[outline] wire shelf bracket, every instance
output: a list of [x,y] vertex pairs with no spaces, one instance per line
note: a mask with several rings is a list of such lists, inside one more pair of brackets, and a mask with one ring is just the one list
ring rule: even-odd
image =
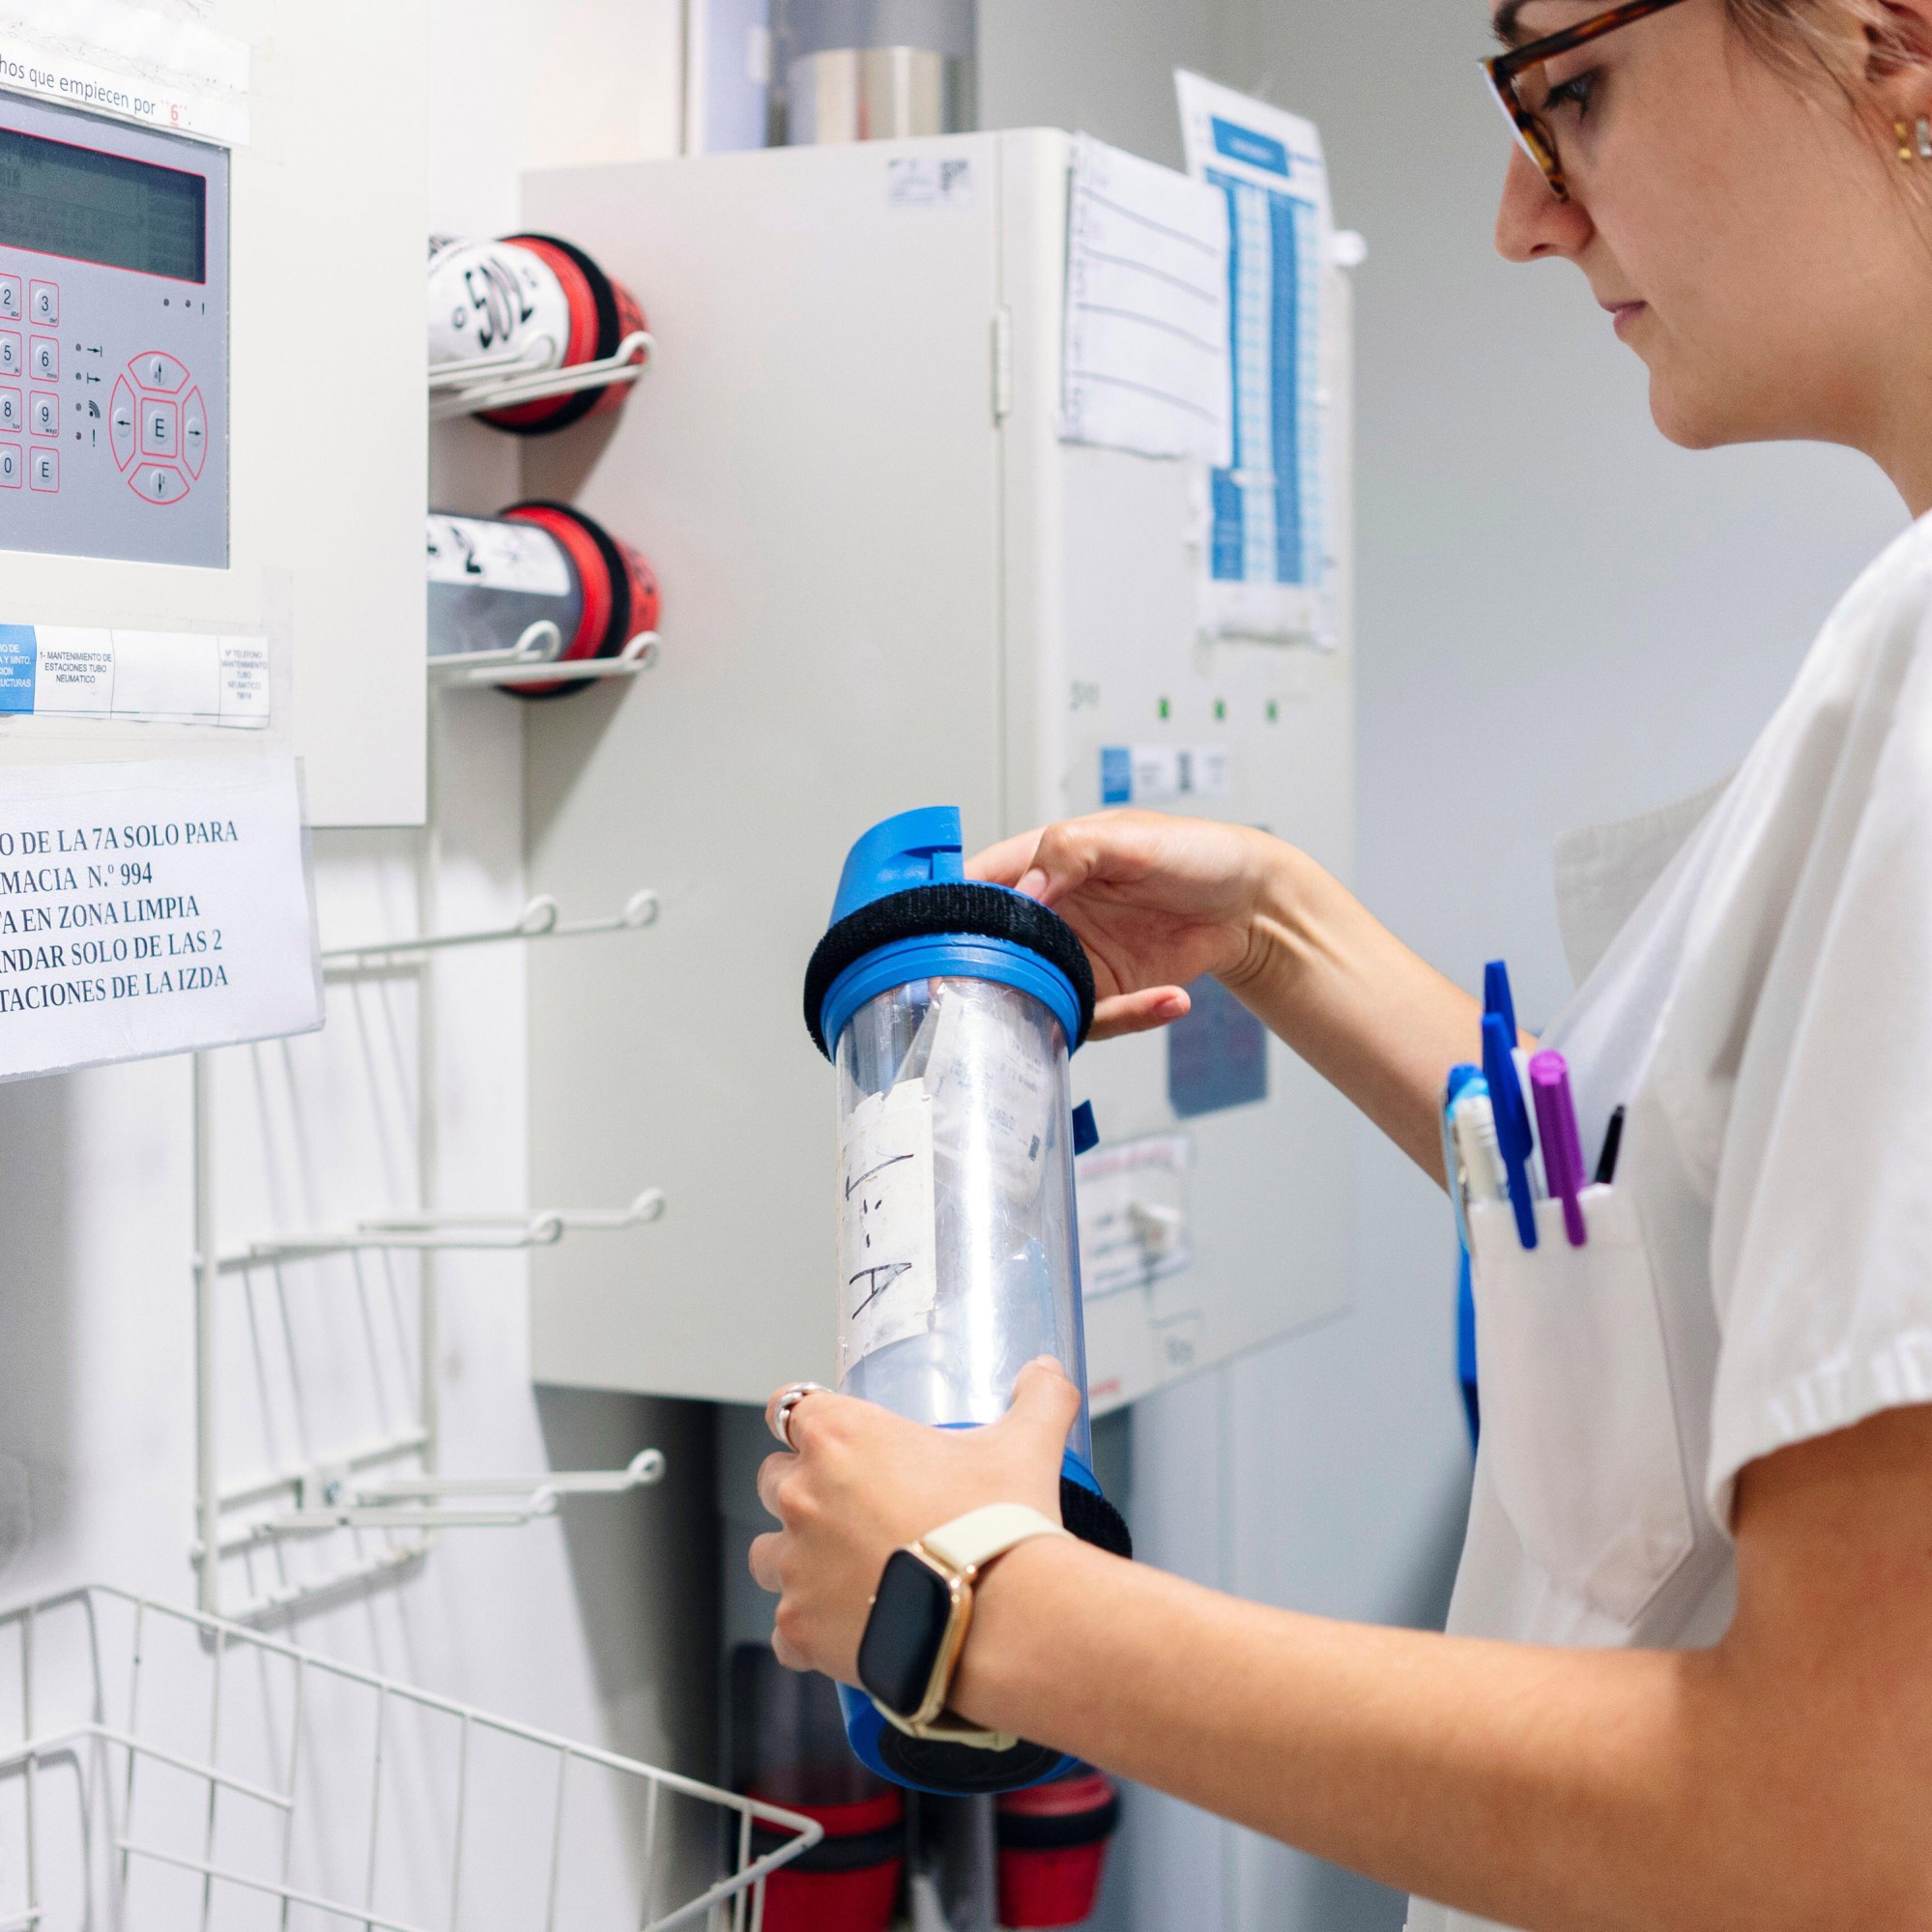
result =
[[562,643],[556,625],[541,620],[524,631],[516,646],[504,650],[459,654],[426,659],[431,681],[442,686],[500,688],[630,678],[651,669],[659,661],[661,639],[656,631],[638,632],[614,656],[566,659],[558,654]]
[[323,950],[320,956],[326,972],[336,974],[391,971],[413,966],[429,953],[485,944],[555,938],[569,938],[645,930],[656,922],[661,908],[658,895],[648,887],[633,893],[618,913],[565,921],[554,897],[536,894],[510,925],[466,930],[418,938]]
[[649,331],[636,331],[624,337],[611,356],[562,368],[546,367],[558,350],[549,333],[536,334],[520,350],[429,366],[427,372],[430,421],[505,409],[615,385],[634,385],[654,360],[655,340]]
[[[0,1932],[30,1932],[43,1924],[156,1922],[149,1874],[157,1865],[199,1877],[200,1924],[235,1922],[243,1894],[280,1902],[280,1923],[301,1913],[383,1932],[453,1932],[476,1917],[478,1885],[502,1884],[504,1851],[520,1852],[544,1932],[582,1920],[571,1846],[572,1798],[594,1773],[640,1812],[625,1920],[647,1932],[759,1932],[767,1878],[822,1840],[822,1825],[780,1806],[548,1732],[219,1619],[95,1583],[0,1614],[0,1665],[13,1680],[0,1737],[0,1787],[19,1784],[8,1805]],[[369,1713],[353,1751],[322,1747],[324,1726],[346,1711]],[[528,1798],[507,1834],[497,1785],[507,1767]],[[678,1854],[686,1847],[698,1836],[719,1851],[695,1869]],[[530,1801],[551,1813],[547,1830],[530,1819]],[[433,1846],[422,1841],[424,1816],[439,1820]],[[326,1831],[339,1857],[320,1852]]]
[[[505,1212],[405,1209],[368,1215],[345,1226],[272,1236],[223,1250],[216,1239],[215,1086],[212,1057],[194,1055],[194,1268],[196,1319],[196,1535],[190,1546],[200,1612],[254,1624],[408,1575],[427,1558],[445,1529],[516,1528],[555,1514],[566,1499],[633,1492],[662,1480],[662,1453],[647,1448],[621,1469],[504,1476],[445,1474],[440,1467],[440,1392],[437,1377],[440,1293],[435,1258],[442,1253],[526,1253],[581,1233],[613,1233],[649,1226],[666,1211],[662,1191],[647,1187],[623,1207]],[[219,1372],[224,1280],[256,1271],[379,1251],[414,1252],[418,1257],[417,1422],[377,1441],[238,1484],[223,1484],[219,1473]],[[330,979],[414,978],[419,983],[417,1085],[422,1096],[435,1092],[433,961],[439,953],[476,945],[617,935],[648,929],[660,914],[658,895],[642,887],[615,913],[566,920],[555,899],[539,894],[506,926],[434,932],[433,833],[418,878],[419,937],[327,950],[320,958]],[[358,1540],[342,1563],[291,1579],[276,1562],[267,1581],[257,1581],[252,1559],[294,1542],[314,1544],[336,1532],[369,1532],[389,1540],[373,1548]],[[436,1125],[433,1106],[418,1107],[415,1191],[434,1199]],[[248,1582],[243,1602],[224,1602],[223,1563],[245,1558]]]

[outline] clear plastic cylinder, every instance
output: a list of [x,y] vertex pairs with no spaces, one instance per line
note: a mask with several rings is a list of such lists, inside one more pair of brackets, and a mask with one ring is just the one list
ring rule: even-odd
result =
[[1055,1356],[1082,1393],[1081,1411],[1068,1446],[1090,1467],[1066,1035],[1054,1013],[1025,992],[992,980],[949,977],[915,981],[876,996],[855,1013],[837,1041],[840,1143],[840,1387],[920,1422],[945,1426],[991,1424],[1006,1412],[1017,1371],[1037,1356]]

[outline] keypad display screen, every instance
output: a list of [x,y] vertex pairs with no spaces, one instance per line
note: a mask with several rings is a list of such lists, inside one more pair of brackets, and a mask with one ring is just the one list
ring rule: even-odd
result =
[[207,180],[202,176],[0,127],[0,245],[199,284],[207,279]]

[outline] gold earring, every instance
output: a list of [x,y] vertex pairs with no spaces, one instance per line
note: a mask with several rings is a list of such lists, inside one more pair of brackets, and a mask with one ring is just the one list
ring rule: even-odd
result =
[[1897,143],[1897,158],[1901,163],[1910,164],[1917,159],[1912,143],[1910,131],[1906,123],[1902,119],[1894,122],[1894,130]]

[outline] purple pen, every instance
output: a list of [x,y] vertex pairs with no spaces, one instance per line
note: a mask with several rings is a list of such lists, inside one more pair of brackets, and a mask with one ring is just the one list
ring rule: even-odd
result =
[[1566,1229],[1571,1246],[1580,1248],[1587,1244],[1587,1230],[1580,1202],[1583,1175],[1581,1145],[1565,1056],[1556,1052],[1543,1052],[1531,1057],[1528,1068],[1545,1176],[1551,1194],[1561,1199]]

